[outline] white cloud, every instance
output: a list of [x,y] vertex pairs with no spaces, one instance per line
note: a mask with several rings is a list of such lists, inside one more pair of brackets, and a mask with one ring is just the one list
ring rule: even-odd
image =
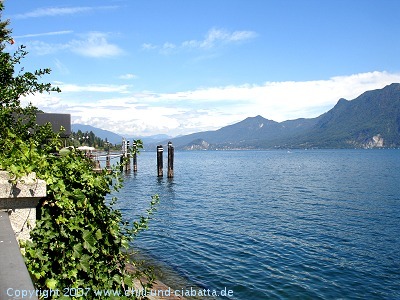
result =
[[35,37],[48,36],[61,35],[70,34],[74,32],[70,30],[63,30],[65,31],[60,31],[46,32],[42,33],[28,34],[18,36],[14,36],[15,39],[22,38],[28,38]]
[[[260,115],[272,120],[279,121],[304,117],[306,118],[315,117],[325,112],[334,106],[341,97],[351,100],[368,90],[377,89],[394,82],[400,82],[400,73],[374,72],[333,77],[326,80],[303,81],[267,82],[261,85],[247,84],[232,86],[214,87],[171,93],[157,93],[151,92],[129,93],[129,86],[121,85],[98,85],[78,86],[65,84],[61,87],[64,92],[51,97],[42,95],[34,101],[30,100],[45,111],[72,113],[73,123],[81,122],[123,134],[130,134],[147,135],[165,133],[175,135],[207,130],[213,130],[242,120],[246,117]],[[99,92],[84,100],[81,94],[86,91]],[[102,92],[117,92],[115,96],[102,97]]]
[[158,48],[157,46],[150,43],[146,43],[142,44],[142,49],[145,50],[153,50]]
[[226,30],[213,28],[207,34],[204,40],[200,41],[195,41],[184,42],[183,45],[191,47],[208,48],[212,48],[216,46],[221,43],[231,43],[243,41],[251,39],[256,37],[258,35],[254,32],[250,31],[238,31],[230,32]]
[[121,48],[116,45],[109,42],[108,39],[108,34],[100,32],[90,32],[89,34],[83,35],[81,39],[77,39],[61,44],[54,44],[48,43],[41,41],[30,41],[26,43],[28,51],[33,52],[38,55],[46,55],[59,52],[60,51],[70,51],[79,55],[96,58],[111,57],[118,56],[124,54],[124,52]]
[[55,59],[54,62],[55,65],[57,70],[62,74],[69,74],[70,72],[67,66],[60,61],[59,59]]
[[100,84],[84,85],[68,84],[60,82],[55,82],[55,86],[56,85],[63,91],[61,92],[69,93],[88,92],[109,93],[128,93],[129,91],[130,85],[122,85]]
[[124,74],[119,76],[119,79],[127,80],[134,79],[138,78],[138,76],[134,74],[128,73],[129,74]]
[[53,93],[55,94],[44,94],[28,95],[27,97],[23,97],[21,100],[21,104],[22,106],[26,106],[30,103],[32,103],[32,105],[44,110],[44,111],[48,112],[52,112],[53,108],[61,113],[60,107],[63,106],[62,99],[59,94]]
[[253,31],[235,31],[231,32],[224,29],[213,28],[208,31],[203,40],[190,40],[184,41],[177,45],[176,43],[166,42],[161,45],[157,45],[146,43],[142,45],[142,49],[147,50],[153,50],[158,49],[162,53],[171,53],[172,50],[197,49],[212,49],[219,46],[224,45],[230,44],[237,43],[249,40],[257,37],[257,33]]
[[69,47],[72,52],[85,56],[98,58],[101,57],[107,57],[118,56],[123,54],[123,50],[116,45],[109,43],[107,39],[107,35],[105,33],[97,32],[92,32],[87,34],[83,40],[74,40],[69,43]]
[[26,42],[27,49],[29,53],[33,53],[37,55],[47,55],[55,53],[61,51],[63,51],[69,48],[69,44],[50,44],[45,42],[39,41],[28,41],[30,42]]
[[21,14],[14,15],[13,17],[17,19],[35,18],[42,17],[53,17],[65,15],[73,15],[92,11],[97,10],[105,10],[118,8],[115,6],[105,6],[95,7],[81,6],[79,7],[52,7],[40,8],[33,11]]

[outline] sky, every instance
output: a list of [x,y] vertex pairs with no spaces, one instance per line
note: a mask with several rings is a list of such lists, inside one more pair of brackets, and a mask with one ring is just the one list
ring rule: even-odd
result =
[[23,44],[29,53],[20,66],[25,71],[48,68],[53,71],[42,80],[61,88],[61,93],[30,95],[21,100],[25,103],[31,103],[46,112],[71,114],[72,123],[87,124],[127,136],[146,136],[160,134],[174,136],[216,129],[259,115],[279,122],[290,119],[315,117],[331,109],[340,98],[351,100],[368,90],[378,89],[394,82],[400,82],[400,1],[396,0],[131,0],[36,0],[6,0],[2,18],[9,19],[15,44],[6,47],[11,53]]

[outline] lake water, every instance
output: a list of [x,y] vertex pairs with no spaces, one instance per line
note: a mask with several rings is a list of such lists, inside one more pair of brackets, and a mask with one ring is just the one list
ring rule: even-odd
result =
[[147,231],[142,233],[133,246],[140,249],[160,264],[167,266],[165,272],[176,278],[176,284],[192,285],[212,290],[231,290],[233,294],[219,299],[400,299],[400,150],[278,150],[274,151],[215,151],[175,152],[175,178],[166,179],[166,169],[162,179],[157,178],[156,153],[144,152],[138,156],[138,174],[129,173],[125,177],[125,186],[119,193],[119,207],[127,219],[134,219],[148,208],[151,195],[160,194],[158,210]]

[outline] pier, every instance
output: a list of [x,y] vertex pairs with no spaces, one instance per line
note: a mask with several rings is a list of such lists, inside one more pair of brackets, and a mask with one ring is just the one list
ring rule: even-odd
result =
[[[119,163],[121,171],[130,172],[131,170],[131,159],[132,157],[133,171],[134,173],[138,172],[138,158],[137,154],[138,150],[137,145],[135,141],[133,141],[131,150],[129,140],[123,139],[120,153],[110,153],[109,149],[103,154],[99,154],[92,152],[94,149],[93,147],[88,155],[93,161],[94,170],[100,172],[104,169],[104,167],[101,167],[101,162],[105,162],[105,170],[106,169],[111,171],[112,167],[111,159],[116,159]],[[167,149],[167,178],[174,178],[174,148],[172,142],[168,142]],[[164,173],[163,171],[163,167],[164,162],[163,157],[164,149],[162,145],[158,145],[156,149],[157,161],[157,177],[163,177]]]

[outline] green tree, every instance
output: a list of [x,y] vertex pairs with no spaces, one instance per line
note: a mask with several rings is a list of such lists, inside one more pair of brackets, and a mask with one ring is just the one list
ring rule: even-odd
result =
[[[31,233],[31,240],[23,245],[27,267],[37,288],[48,289],[82,288],[81,293],[74,298],[89,299],[96,298],[92,290],[109,289],[123,292],[132,287],[134,278],[144,275],[138,271],[133,274],[127,272],[126,268],[129,252],[129,244],[138,233],[145,228],[158,200],[157,196],[153,196],[147,216],[132,224],[123,221],[120,212],[112,207],[117,199],[106,200],[112,189],[118,190],[121,186],[121,178],[116,170],[112,173],[97,173],[93,171],[91,161],[80,152],[72,149],[61,151],[59,155],[53,155],[60,150],[61,144],[59,137],[52,132],[50,126],[39,126],[35,124],[35,114],[38,109],[30,105],[22,107],[20,101],[21,97],[31,94],[49,92],[61,92],[58,88],[53,87],[49,84],[39,82],[42,76],[50,73],[49,69],[26,72],[22,69],[15,71],[16,67],[27,54],[23,46],[19,46],[15,53],[10,54],[5,48],[14,42],[8,28],[9,22],[0,19],[0,164],[0,169],[6,170],[15,175],[14,180],[27,173],[34,172],[47,183],[47,196],[39,205],[40,217]],[[0,1],[0,14],[5,7]]]
[[[5,50],[8,45],[15,43],[11,36],[11,30],[8,29],[9,21],[4,21],[0,20],[0,87],[0,104],[1,108],[0,117],[0,126],[7,129],[0,131],[0,151],[3,145],[5,138],[10,130],[19,136],[23,139],[27,139],[30,132],[35,129],[35,118],[32,117],[38,109],[30,105],[23,108],[20,104],[20,98],[31,94],[58,91],[60,91],[58,87],[53,87],[47,83],[40,83],[40,78],[45,75],[50,73],[50,69],[40,69],[33,72],[24,72],[23,68],[16,70],[15,67],[21,64],[21,61],[27,54],[24,46],[19,46],[15,53],[11,54]],[[0,6],[0,14],[4,8],[4,5],[1,1]]]

